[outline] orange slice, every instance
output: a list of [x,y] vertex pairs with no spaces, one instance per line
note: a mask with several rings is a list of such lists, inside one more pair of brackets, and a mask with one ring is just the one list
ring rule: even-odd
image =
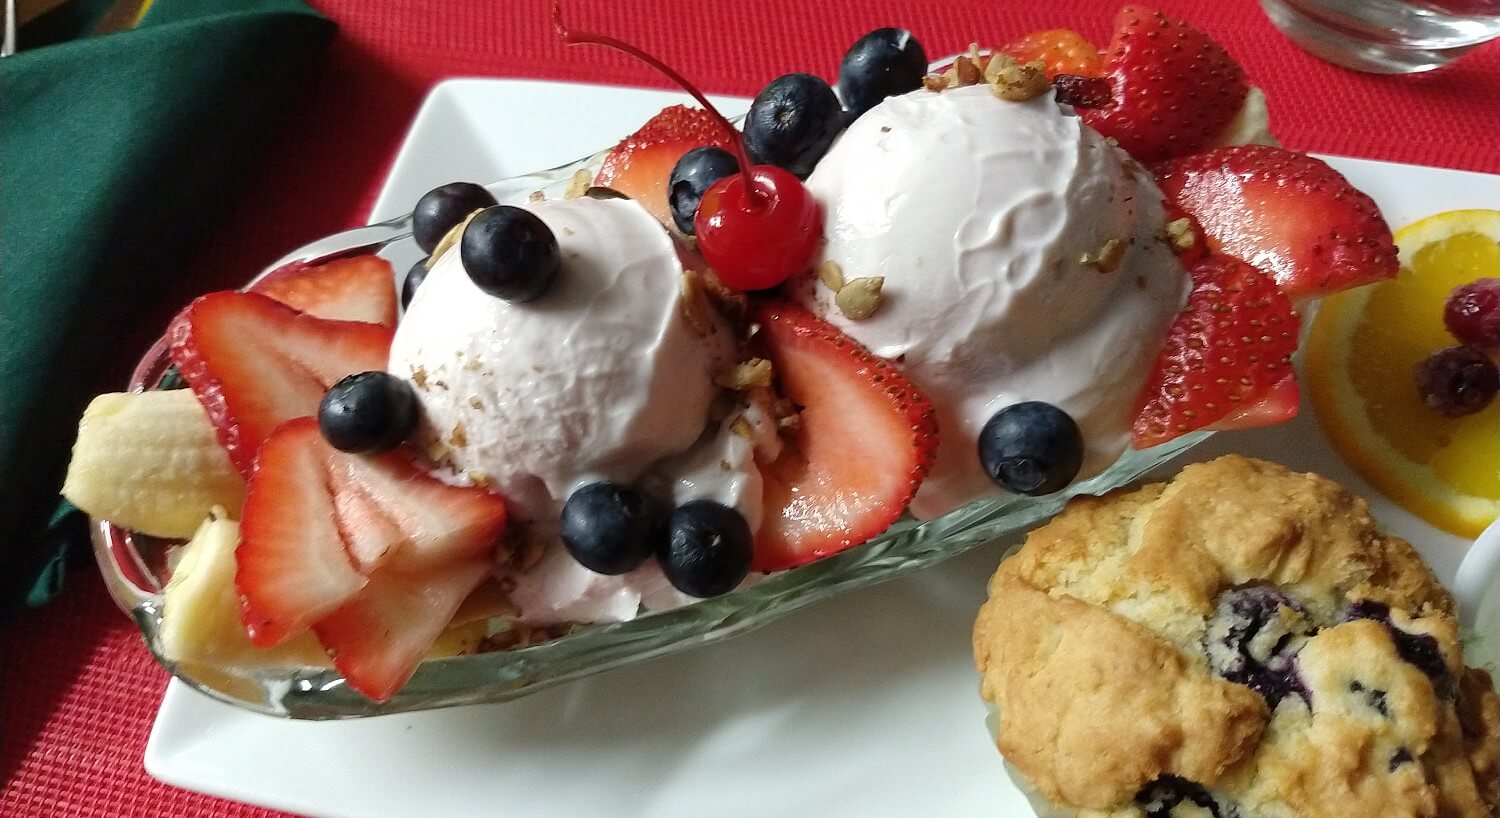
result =
[[1407,226],[1395,234],[1401,268],[1394,279],[1331,296],[1323,301],[1313,322],[1307,347],[1306,387],[1320,423],[1336,449],[1367,480],[1400,505],[1435,526],[1465,537],[1475,537],[1500,513],[1500,400],[1476,414],[1450,420],[1425,407],[1412,379],[1416,365],[1433,351],[1458,343],[1443,327],[1443,307],[1453,287],[1479,278],[1500,276],[1500,210],[1458,210],[1440,213]]

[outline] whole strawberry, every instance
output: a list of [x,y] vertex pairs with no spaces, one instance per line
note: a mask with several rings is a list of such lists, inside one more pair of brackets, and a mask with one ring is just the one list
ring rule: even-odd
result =
[[672,225],[668,199],[668,182],[674,165],[688,151],[702,146],[726,148],[732,139],[706,110],[681,105],[673,105],[662,109],[636,131],[616,145],[604,158],[593,184],[614,189],[641,202],[644,207],[666,225]]
[[1186,433],[1205,428],[1244,428],[1282,421],[1296,414],[1298,394],[1289,357],[1296,349],[1300,323],[1288,299],[1270,278],[1247,264],[1226,256],[1208,256],[1192,266],[1194,286],[1186,307],[1173,324],[1142,395],[1141,407],[1132,428],[1132,444],[1139,449],[1164,443]]
[[1242,106],[1249,89],[1242,69],[1224,49],[1202,32],[1159,12],[1128,5],[1119,12],[1112,41],[1106,51],[1103,74],[1112,82],[1112,104],[1079,111],[1084,120],[1099,132],[1114,139],[1134,157],[1145,162],[1193,153],[1220,135]]
[[1050,78],[1062,74],[1090,77],[1097,76],[1102,69],[1103,59],[1097,48],[1077,32],[1069,29],[1049,29],[1029,33],[1021,38],[1002,47],[1001,51],[1022,63],[1041,60],[1045,72]]

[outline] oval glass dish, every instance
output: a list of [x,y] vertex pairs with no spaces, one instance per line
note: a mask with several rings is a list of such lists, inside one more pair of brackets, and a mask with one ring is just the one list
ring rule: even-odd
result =
[[[102,520],[92,527],[96,557],[114,599],[135,618],[152,653],[165,668],[194,688],[214,698],[260,713],[299,719],[341,719],[509,700],[573,679],[747,632],[817,601],[929,567],[982,544],[1013,539],[1056,514],[1073,495],[1103,493],[1126,484],[1210,436],[1201,431],[1145,451],[1128,451],[1104,472],[1045,498],[1014,496],[979,501],[934,520],[920,522],[907,516],[871,542],[814,563],[776,574],[741,590],[674,610],[648,614],[629,622],[581,627],[555,639],[532,646],[427,660],[398,694],[381,704],[355,693],[332,668],[290,667],[229,670],[176,663],[164,654],[161,635],[164,589],[170,576],[171,550],[177,544],[135,535]],[[421,257],[408,232],[409,216],[343,234],[304,248],[302,256],[377,252],[401,272]],[[578,170],[593,171],[603,155],[596,155],[558,168],[489,185],[501,203],[522,203],[538,189],[550,198],[562,196]],[[170,367],[164,342],[158,342],[140,363],[128,387],[132,390],[160,389]]]

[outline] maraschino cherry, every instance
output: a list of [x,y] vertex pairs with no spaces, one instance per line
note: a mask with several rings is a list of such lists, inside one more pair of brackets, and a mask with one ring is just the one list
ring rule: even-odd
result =
[[773,288],[792,276],[809,268],[819,246],[822,230],[821,207],[795,175],[777,166],[751,164],[742,136],[696,87],[665,63],[641,49],[613,37],[568,29],[563,22],[559,4],[552,4],[553,22],[559,36],[566,44],[596,44],[618,50],[648,64],[683,88],[718,121],[729,136],[741,170],[715,183],[704,193],[694,223],[700,253],[722,282],[735,290],[751,291]]

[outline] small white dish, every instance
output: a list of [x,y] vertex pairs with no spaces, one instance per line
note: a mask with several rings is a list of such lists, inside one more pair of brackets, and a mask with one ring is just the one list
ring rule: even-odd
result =
[[[1031,815],[1030,807],[1006,776],[986,730],[968,643],[972,621],[1001,550],[988,546],[916,575],[817,604],[730,642],[626,667],[508,703],[343,722],[294,722],[261,716],[210,700],[175,681],[169,686],[144,756],[149,774],[176,786],[320,818],[438,818],[472,816],[671,818],[814,815],[826,818],[937,815],[953,818]],[[440,84],[428,95],[371,214],[371,221],[397,216],[432,186],[457,179],[486,181],[557,164],[610,145],[664,105],[685,101],[684,94],[624,88],[511,80],[456,80]],[[1191,452],[1195,461],[1233,450],[1329,475],[1366,498],[1385,527],[1416,542],[1441,580],[1452,583],[1468,544],[1424,524],[1380,496],[1331,452],[1307,407],[1297,421],[1275,429],[1218,436]],[[1360,160],[1329,160],[1372,195],[1396,226],[1436,211],[1461,207],[1500,207],[1500,177]],[[1493,578],[1500,565],[1494,556],[1473,572]],[[726,115],[743,111],[746,100],[723,100]]]
[[1500,667],[1500,519],[1486,529],[1476,540],[1459,566],[1452,588],[1459,603],[1464,626],[1477,636],[1467,647],[1473,659],[1486,665],[1494,672]]

